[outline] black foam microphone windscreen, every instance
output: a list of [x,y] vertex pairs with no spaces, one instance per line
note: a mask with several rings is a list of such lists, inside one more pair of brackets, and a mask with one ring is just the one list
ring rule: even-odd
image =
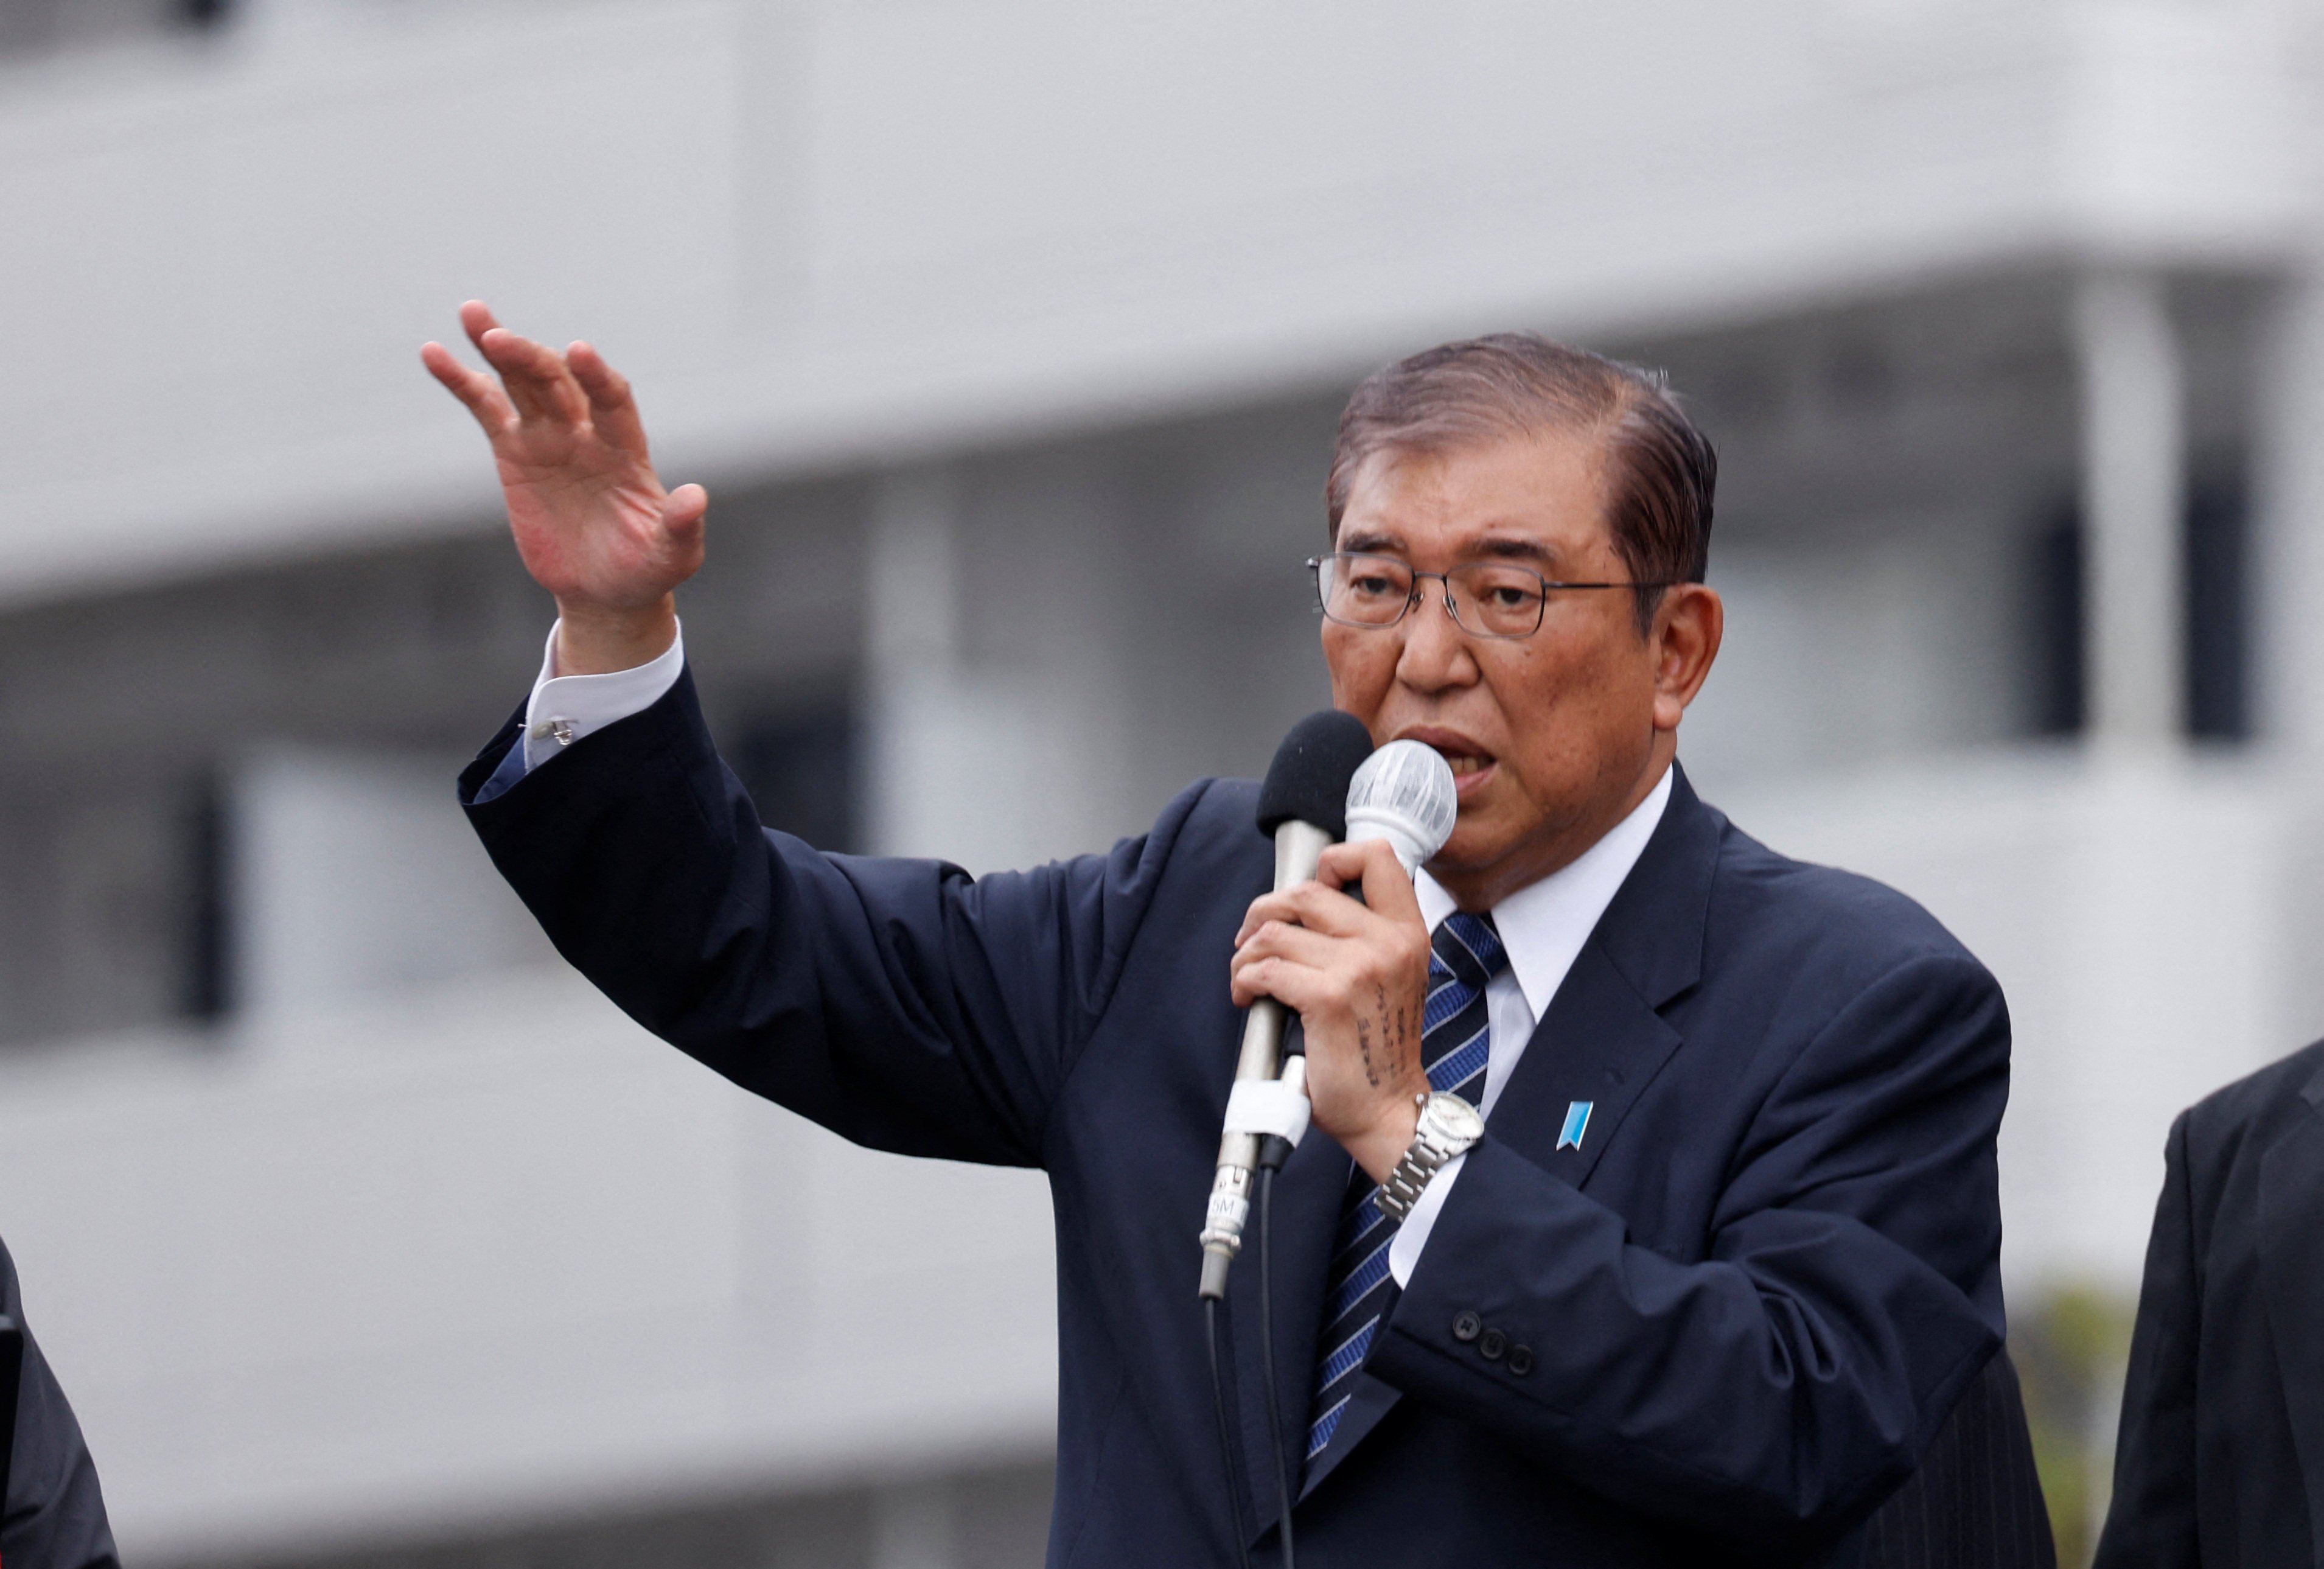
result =
[[1345,837],[1347,792],[1354,773],[1374,750],[1369,730],[1357,717],[1336,709],[1314,712],[1295,725],[1279,746],[1262,785],[1257,813],[1259,832],[1271,835],[1285,821],[1298,820],[1325,829],[1333,842]]

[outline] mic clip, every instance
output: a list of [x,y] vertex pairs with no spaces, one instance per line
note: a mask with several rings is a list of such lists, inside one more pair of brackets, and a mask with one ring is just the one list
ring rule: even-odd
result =
[[1278,1169],[1308,1129],[1313,1110],[1305,1091],[1305,1057],[1302,1055],[1286,1057],[1279,1079],[1239,1081],[1231,1087],[1224,1124],[1228,1131],[1259,1136],[1262,1140],[1259,1164],[1263,1168]]

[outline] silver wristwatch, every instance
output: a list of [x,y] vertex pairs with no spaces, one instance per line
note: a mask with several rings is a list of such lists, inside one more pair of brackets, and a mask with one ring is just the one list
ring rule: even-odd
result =
[[1460,1096],[1440,1092],[1418,1098],[1420,1112],[1414,1140],[1374,1196],[1378,1209],[1399,1224],[1406,1219],[1433,1177],[1447,1163],[1479,1142],[1484,1132],[1484,1121],[1476,1109]]

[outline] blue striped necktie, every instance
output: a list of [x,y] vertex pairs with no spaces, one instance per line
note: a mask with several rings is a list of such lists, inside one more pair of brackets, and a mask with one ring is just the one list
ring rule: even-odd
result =
[[[1375,1334],[1394,1299],[1388,1253],[1398,1226],[1378,1209],[1373,1196],[1377,1189],[1359,1167],[1350,1187],[1328,1275],[1305,1461],[1310,1465],[1327,1448],[1343,1414]],[[1489,1021],[1485,992],[1489,982],[1509,964],[1490,917],[1453,912],[1434,933],[1424,1023],[1423,1056],[1431,1089],[1458,1094],[1473,1105],[1481,1103],[1489,1057]]]

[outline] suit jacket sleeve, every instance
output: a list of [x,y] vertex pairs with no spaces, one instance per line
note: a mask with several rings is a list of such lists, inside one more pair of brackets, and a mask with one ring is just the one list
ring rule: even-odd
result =
[[[1767,1096],[1729,1169],[1704,1258],[1680,1260],[1632,1241],[1622,1216],[1490,1136],[1475,1149],[1374,1354],[1373,1371],[1412,1395],[1498,1429],[1564,1475],[1646,1512],[1787,1553],[1829,1539],[1858,1522],[1907,1475],[1956,1399],[2000,1343],[1994,1140],[2006,1094],[2009,1027],[1997,987],[1975,962],[1955,953],[1905,960],[1831,1016]],[[1467,1313],[1532,1352],[1524,1375],[1453,1331]]]
[[908,1153],[999,1164],[1038,1165],[1048,1107],[1108,998],[1172,842],[1202,787],[1184,795],[1150,835],[1098,856],[976,881],[945,863],[828,855],[760,825],[745,791],[715,756],[687,674],[653,706],[583,739],[488,802],[475,798],[518,736],[513,720],[461,778],[462,800],[493,858],[564,956],[640,1023],[726,1076],[864,1145]]
[[2189,1114],[2182,1112],[2172,1125],[2166,1147],[2166,1176],[2154,1218],[2135,1324],[2118,1431],[2113,1496],[2096,1560],[2097,1569],[2194,1569],[2200,1563],[2195,1482],[2197,1349],[2200,1329],[2190,1188]]
[[0,1297],[9,1316],[24,1331],[22,1366],[5,1509],[0,1511],[0,1564],[14,1569],[118,1569],[118,1562],[94,1463],[62,1390],[24,1323],[17,1274],[5,1246],[0,1246]]

